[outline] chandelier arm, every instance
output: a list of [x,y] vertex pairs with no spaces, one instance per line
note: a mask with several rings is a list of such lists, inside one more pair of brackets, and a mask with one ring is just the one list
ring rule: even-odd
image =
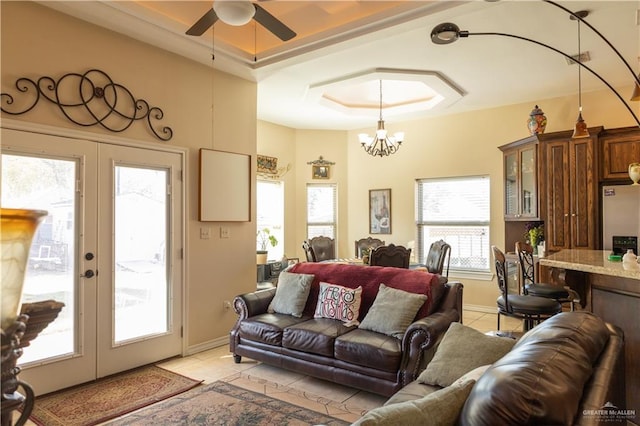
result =
[[544,2],[550,4],[559,8],[563,10],[568,13],[580,22],[584,23],[587,26],[595,33],[613,50],[628,69],[633,77],[636,83],[640,85],[640,75],[636,75],[629,63],[625,59],[622,55],[612,44],[609,40],[587,21],[572,11],[557,3],[553,1],[549,0],[541,0]]
[[477,35],[492,35],[503,36],[517,39],[530,42],[554,51],[560,54],[566,58],[577,63],[580,66],[586,69],[603,83],[616,95],[632,116],[640,128],[640,120],[631,108],[625,101],[623,97],[607,81],[591,68],[580,61],[569,55],[549,45],[535,40],[520,36],[506,33],[494,32],[469,32],[468,36]]

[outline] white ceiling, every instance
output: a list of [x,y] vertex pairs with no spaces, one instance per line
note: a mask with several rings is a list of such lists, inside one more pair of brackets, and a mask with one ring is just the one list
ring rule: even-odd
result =
[[[257,59],[231,42],[213,37],[211,31],[200,37],[186,36],[185,31],[212,6],[210,1],[164,2],[103,1],[46,2],[42,4],[203,63],[211,65],[212,44],[216,54],[215,67],[258,83],[258,119],[298,129],[353,129],[371,127],[378,114],[378,110],[349,112],[329,108],[315,97],[312,88],[324,83],[371,72],[374,77],[384,70],[395,69],[405,72],[438,73],[463,95],[429,111],[409,112],[402,110],[385,112],[384,117],[388,123],[441,114],[447,114],[531,101],[532,108],[538,100],[578,93],[578,67],[567,63],[562,55],[528,42],[500,36],[478,35],[459,40],[452,45],[435,45],[430,40],[430,31],[441,22],[455,22],[461,29],[473,32],[501,32],[534,39],[571,55],[577,54],[577,24],[562,10],[542,1],[477,1],[465,2],[443,1],[412,1],[390,6],[371,15],[336,24],[338,16],[311,35],[299,30],[310,26],[320,16],[303,8],[322,3],[309,1],[270,0],[259,3],[300,35],[289,42],[256,46]],[[637,75],[639,71],[640,39],[640,1],[561,1],[563,6],[573,11],[588,10],[591,14],[585,19],[608,39],[623,56]],[[583,23],[581,29],[581,51],[589,51],[591,59],[587,64],[616,88],[631,86],[631,73],[610,47]],[[582,69],[582,92],[603,89],[605,84]],[[323,10],[339,9],[348,2],[322,2]],[[283,4],[304,13],[284,12],[280,17],[276,12]],[[263,33],[251,27],[242,29],[261,38]],[[224,23],[217,22],[216,31],[223,32]],[[635,111],[640,111],[640,103],[629,103]],[[363,0],[354,0],[359,5],[367,5]],[[631,93],[620,93],[627,100]]]

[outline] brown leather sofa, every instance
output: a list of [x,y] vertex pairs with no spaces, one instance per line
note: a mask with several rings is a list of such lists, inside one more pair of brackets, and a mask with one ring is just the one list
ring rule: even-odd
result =
[[[302,318],[266,312],[277,289],[263,290],[238,296],[234,300],[234,308],[240,317],[230,333],[230,349],[237,363],[243,356],[272,365],[386,396],[390,396],[417,377],[426,365],[425,354],[448,328],[450,323],[461,320],[463,287],[461,283],[447,283],[440,276],[426,272],[398,268],[324,263],[298,263],[289,272],[313,274],[314,278]],[[381,283],[394,288],[428,295],[427,300],[401,339],[352,326],[346,326],[340,321],[313,317],[321,281],[353,288],[363,286],[359,318],[361,322],[374,301]]]
[[[625,410],[623,351],[623,335],[620,329],[587,312],[578,311],[559,314],[541,323],[522,337],[509,353],[495,363],[478,379],[465,403],[457,423],[465,426],[486,425],[593,425],[605,423],[625,423],[625,417],[611,407]],[[384,405],[394,404],[421,398],[441,388],[415,382],[405,387],[389,399]]]

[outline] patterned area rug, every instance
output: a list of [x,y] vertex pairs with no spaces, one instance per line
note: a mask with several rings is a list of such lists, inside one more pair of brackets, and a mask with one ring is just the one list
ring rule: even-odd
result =
[[348,425],[348,422],[259,393],[255,392],[222,381],[218,381],[207,385],[203,386],[110,422],[106,424],[111,426],[150,425],[221,425],[264,426],[292,426],[315,425],[321,424],[329,426]]
[[146,366],[140,368],[61,391],[37,397],[30,420],[39,425],[46,426],[88,426],[95,425],[184,392],[195,387],[202,382],[177,374],[156,366]]

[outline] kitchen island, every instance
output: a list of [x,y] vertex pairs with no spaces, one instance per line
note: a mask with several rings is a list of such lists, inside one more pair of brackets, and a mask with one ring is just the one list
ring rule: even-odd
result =
[[609,251],[569,249],[557,252],[539,260],[541,281],[562,285],[568,285],[580,294],[582,307],[594,313],[606,321],[619,327],[624,331],[625,349],[625,386],[627,406],[620,409],[636,410],[637,416],[633,420],[634,424],[640,424],[640,277],[640,264],[608,260]]

